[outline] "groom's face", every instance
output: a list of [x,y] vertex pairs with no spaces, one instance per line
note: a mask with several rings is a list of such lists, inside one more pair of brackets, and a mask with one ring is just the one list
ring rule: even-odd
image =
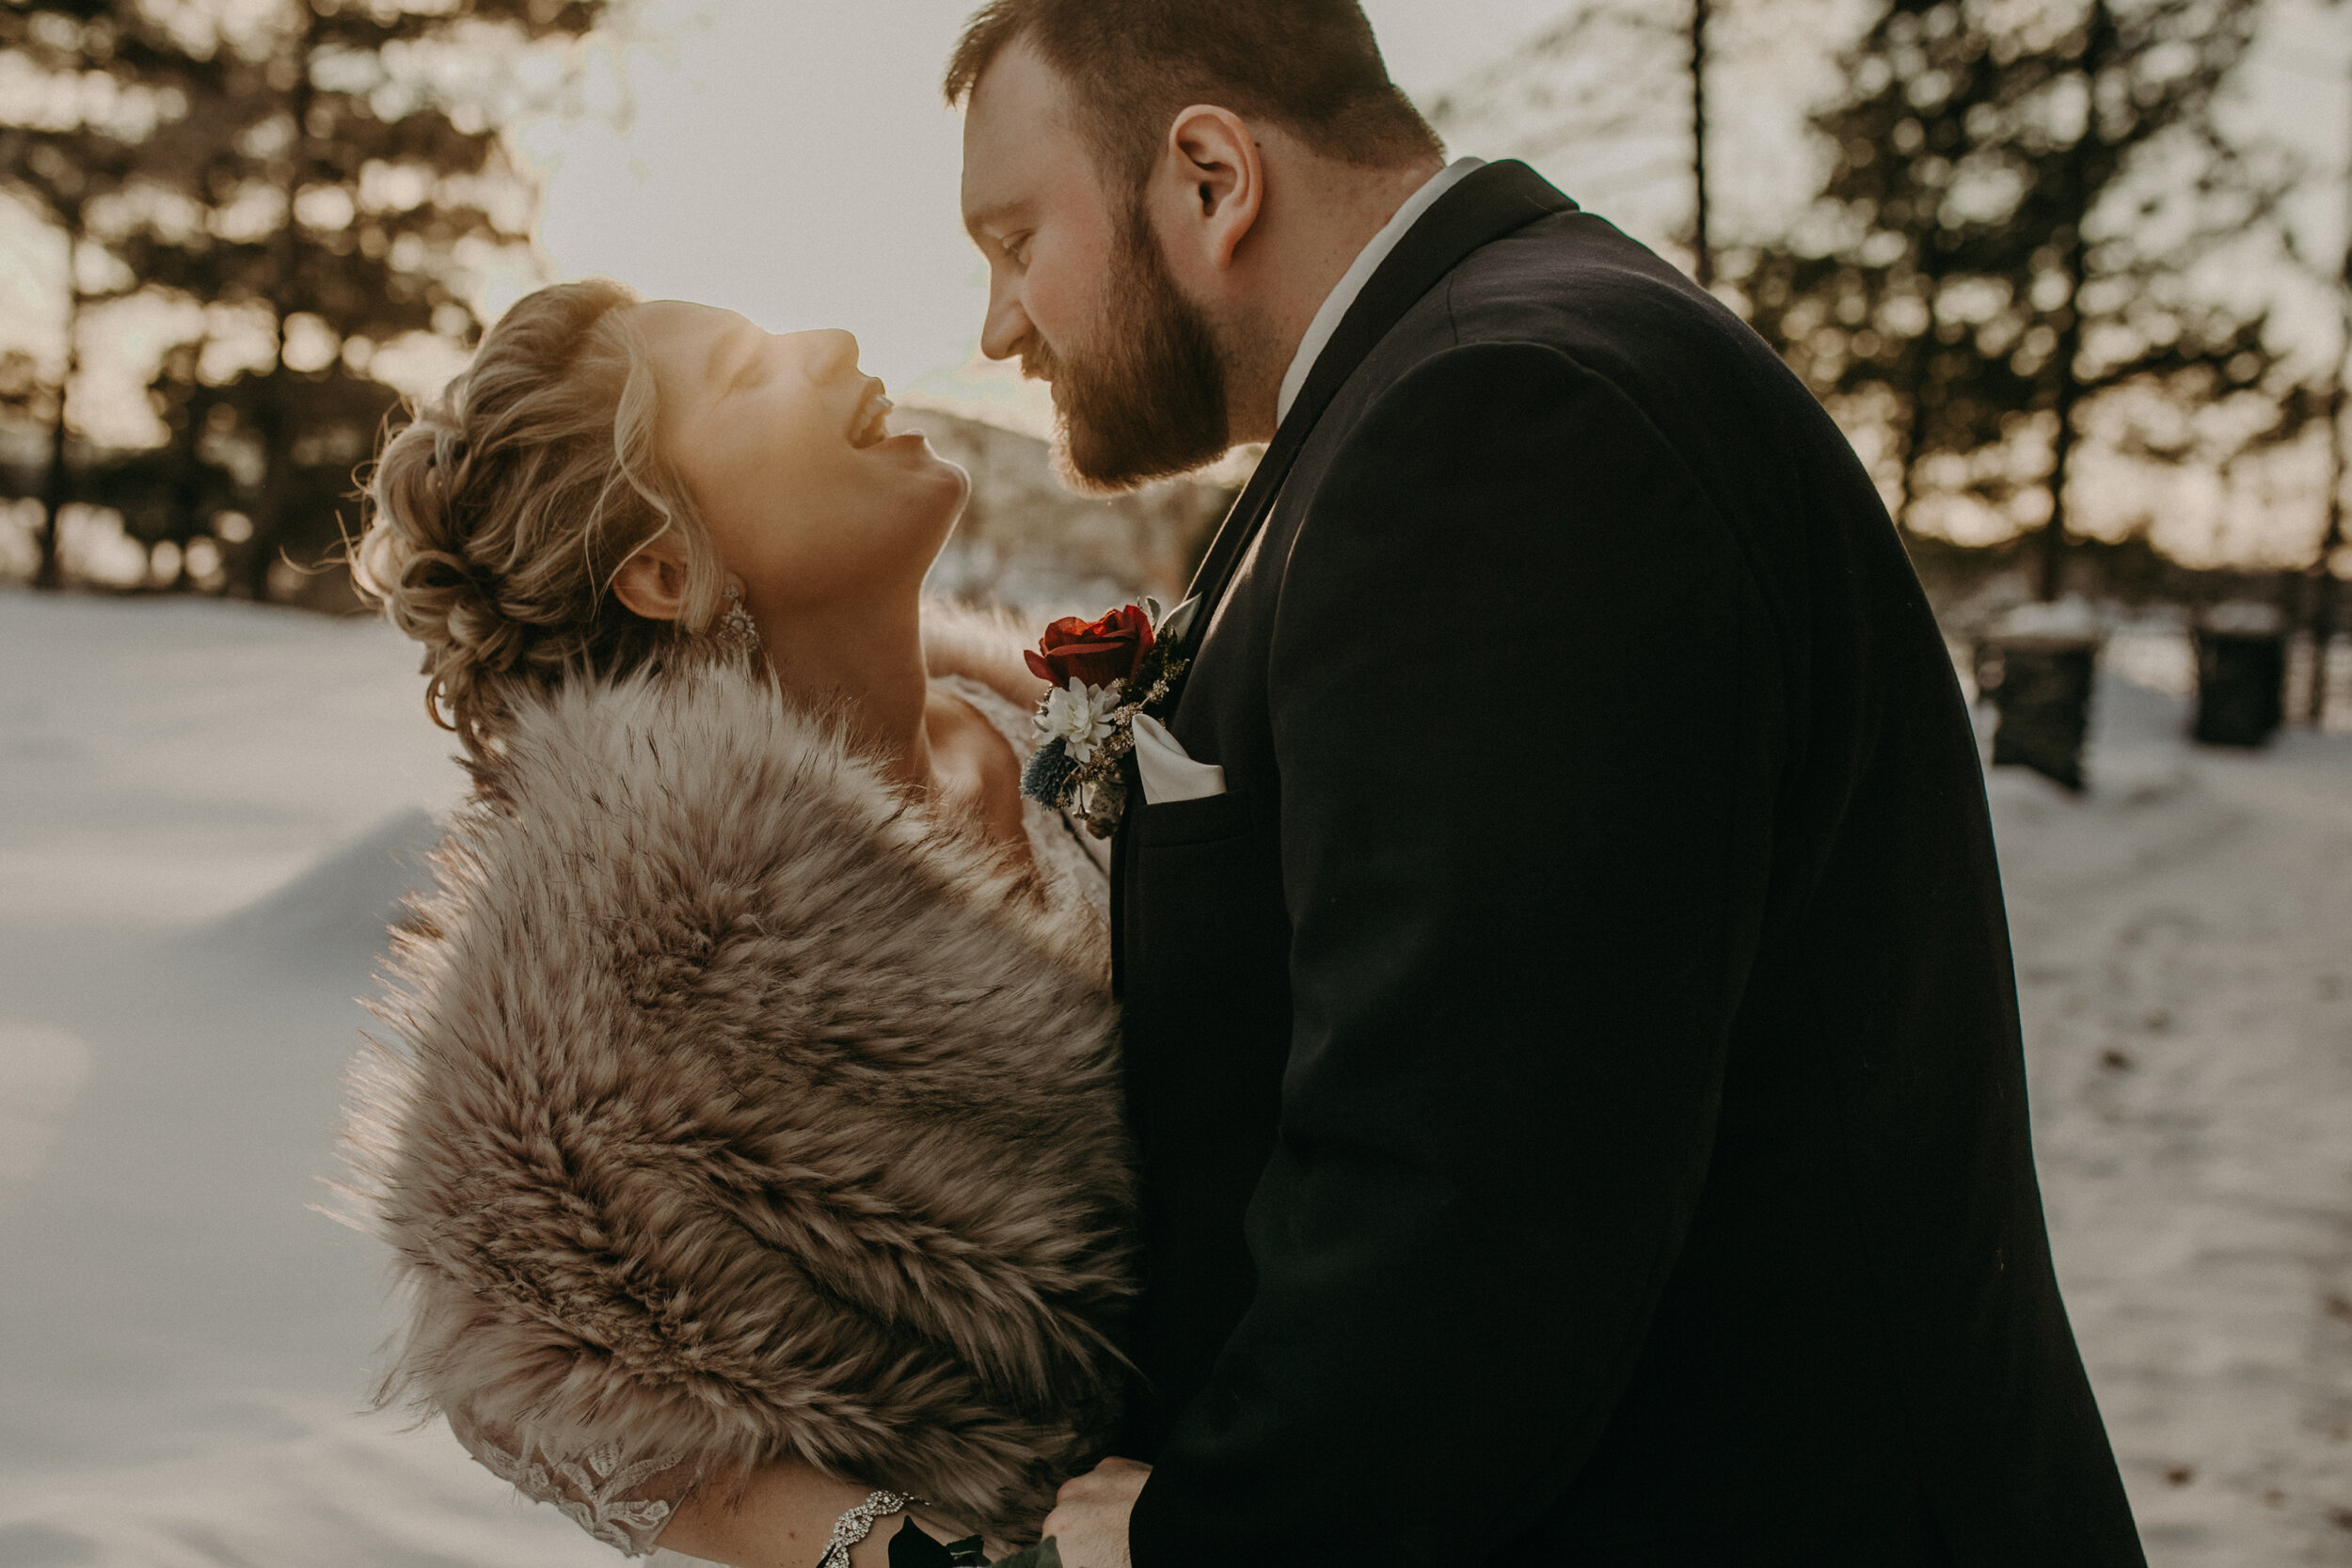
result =
[[972,94],[965,125],[962,198],[966,227],[991,265],[991,299],[981,346],[991,359],[1020,358],[1025,375],[1050,382],[1057,415],[1057,453],[1066,477],[1085,488],[1115,490],[1199,467],[1223,454],[1231,441],[1224,371],[1212,325],[1174,281],[1139,198],[1105,180],[1079,130],[1064,84],[1030,47],[1015,42],[990,66]]

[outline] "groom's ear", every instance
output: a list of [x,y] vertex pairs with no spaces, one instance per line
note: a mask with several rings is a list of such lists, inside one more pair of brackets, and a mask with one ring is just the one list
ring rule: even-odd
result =
[[1183,212],[1169,234],[1190,244],[1199,259],[1219,271],[1232,267],[1234,253],[1257,222],[1265,194],[1263,155],[1247,122],[1230,110],[1211,105],[1195,105],[1182,110],[1172,120],[1163,163],[1163,175],[1176,189],[1168,193],[1182,200]]

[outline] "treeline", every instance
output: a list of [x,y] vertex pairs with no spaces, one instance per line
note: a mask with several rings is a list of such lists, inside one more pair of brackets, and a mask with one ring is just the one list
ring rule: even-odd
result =
[[[2228,105],[2281,0],[1873,0],[1807,122],[1824,176],[1767,224],[1723,218],[1728,94],[1709,85],[1829,17],[1818,0],[1572,0],[1557,24],[1438,107],[1439,124],[1470,150],[1522,153],[1577,174],[1571,190],[1607,214],[1678,189],[1691,270],[1751,320],[1856,436],[1907,529],[1952,540],[2033,538],[2033,586],[2055,596],[2086,532],[2110,536],[2135,476],[2191,469],[2226,477],[2326,446],[2327,475],[2297,497],[2305,614],[2329,630],[2331,561],[2344,552],[2342,344],[2296,343],[2249,274],[2306,277],[2306,299],[2344,295],[2345,246],[2297,250],[2283,213],[2299,182],[2343,182],[2229,125]],[[106,511],[179,584],[265,597],[275,562],[324,557],[350,515],[351,474],[396,399],[371,365],[421,333],[464,346],[482,270],[527,245],[536,196],[498,133],[527,104],[524,66],[597,24],[609,0],[0,0],[0,190],[37,215],[61,246],[62,354],[0,354],[0,490],[36,502],[39,579],[59,578],[58,517],[77,503]],[[93,445],[76,418],[81,352],[128,301],[175,301],[187,330],[165,348],[149,388],[158,443],[127,452]]]
[[[1807,118],[1825,177],[1769,222],[1727,238],[1708,197],[1724,189],[1721,119],[1708,114],[1710,76],[1724,71],[1726,52],[1807,22],[1789,0],[1585,0],[1529,50],[1440,108],[1458,127],[1609,181],[1612,166],[1596,150],[1650,143],[1636,178],[1683,185],[1681,242],[1694,273],[1742,312],[1855,434],[1908,530],[1942,539],[2030,540],[2032,588],[2058,597],[2092,509],[2108,538],[2137,502],[2120,492],[2169,467],[2229,477],[2325,443],[2328,476],[2265,541],[2275,556],[2296,549],[2315,589],[2343,546],[2342,342],[2321,347],[2274,318],[2281,281],[2306,303],[2344,291],[2344,249],[2312,259],[2287,226],[2283,206],[2303,180],[2342,187],[2342,168],[2307,169],[2233,110],[2261,30],[2280,20],[2276,0],[1883,0],[1836,60],[1833,87]],[[2335,595],[2309,593],[2309,613],[2330,616]]]
[[[536,192],[508,156],[499,128],[523,105],[532,62],[596,25],[608,0],[8,0],[0,9],[0,191],[31,212],[61,246],[62,354],[12,350],[0,363],[0,488],[37,504],[35,580],[60,582],[60,518],[77,504],[115,513],[169,585],[271,597],[273,566],[326,557],[352,514],[353,476],[398,396],[370,371],[378,354],[414,347],[421,334],[464,346],[479,332],[469,302],[485,269],[528,246]],[[149,308],[141,320],[177,322],[146,389],[162,440],[133,451],[105,449],[86,438],[76,406],[98,335],[133,302]]]

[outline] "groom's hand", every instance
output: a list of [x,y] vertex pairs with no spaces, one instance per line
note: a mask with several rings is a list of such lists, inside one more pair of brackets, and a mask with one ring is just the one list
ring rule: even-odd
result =
[[1041,1534],[1054,1539],[1064,1568],[1131,1568],[1128,1542],[1129,1516],[1136,1500],[1152,1472],[1151,1465],[1113,1457],[1059,1488],[1057,1506],[1046,1521]]

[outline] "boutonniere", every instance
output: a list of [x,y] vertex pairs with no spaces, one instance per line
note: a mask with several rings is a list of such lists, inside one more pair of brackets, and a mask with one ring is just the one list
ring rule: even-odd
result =
[[1071,616],[1048,626],[1036,651],[1024,655],[1030,671],[1051,684],[1034,721],[1044,738],[1025,768],[1022,784],[1024,797],[1080,816],[1094,835],[1108,838],[1117,828],[1128,792],[1118,767],[1134,749],[1133,719],[1165,698],[1186,662],[1173,656],[1198,608],[1193,599],[1164,614],[1156,600],[1147,598],[1141,607],[1131,604],[1092,622]]

